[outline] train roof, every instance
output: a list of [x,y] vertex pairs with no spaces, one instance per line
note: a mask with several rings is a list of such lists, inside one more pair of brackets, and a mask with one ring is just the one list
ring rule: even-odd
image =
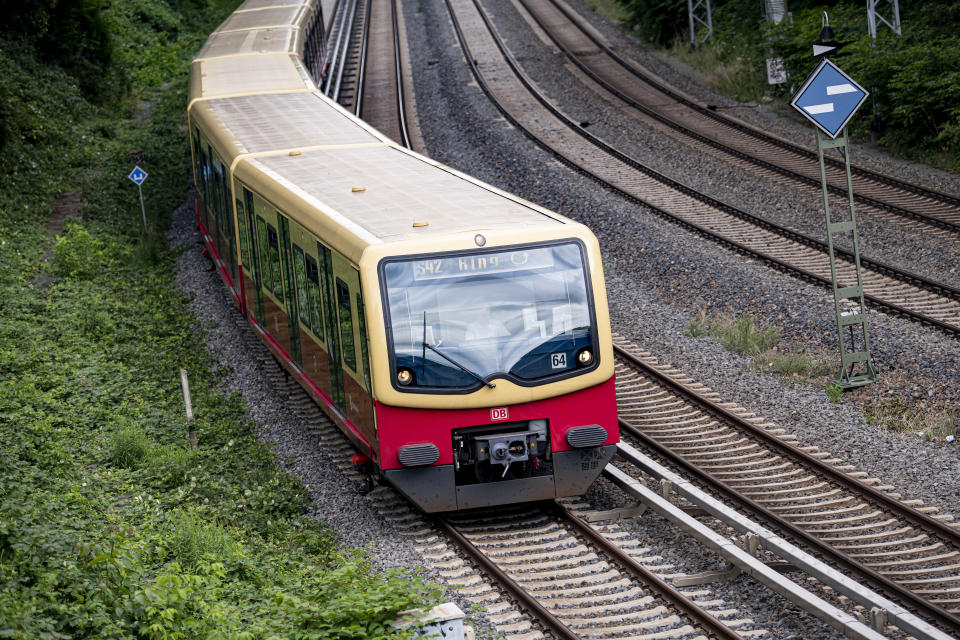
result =
[[[236,176],[307,229],[329,241],[339,251],[357,263],[367,246],[501,228],[526,229],[545,225],[555,229],[568,220],[401,147],[318,92],[298,56],[277,53],[282,47],[273,40],[273,33],[294,42],[293,32],[306,25],[313,5],[302,4],[280,7],[265,0],[247,0],[239,11],[222,24],[193,61],[189,110],[191,122],[200,122],[210,142]],[[258,42],[277,44],[277,49],[260,48]],[[284,27],[278,21],[281,14],[289,21]]]
[[237,31],[216,32],[210,36],[194,60],[201,60],[220,57],[242,56],[258,54],[295,54],[299,48],[300,38],[302,34],[299,29],[285,27],[281,28],[265,28]]
[[313,10],[311,5],[307,3],[295,4],[272,4],[268,5],[264,2],[264,6],[246,10],[241,9],[230,15],[217,29],[214,33],[243,30],[281,28],[308,24],[309,15]]
[[532,227],[545,224],[554,225],[563,221],[545,211],[496,191],[465,176],[397,146],[375,145],[328,147],[293,155],[286,154],[252,158],[237,170],[239,176],[253,182],[260,182],[265,177],[273,177],[296,195],[307,207],[296,207],[294,211],[308,211],[297,221],[331,236],[330,224],[339,225],[347,221],[357,228],[355,240],[340,250],[357,260],[367,244],[412,240],[430,236],[469,233],[506,227]]

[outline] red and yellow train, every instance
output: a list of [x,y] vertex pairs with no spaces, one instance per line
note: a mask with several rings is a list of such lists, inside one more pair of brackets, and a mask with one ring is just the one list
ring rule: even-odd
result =
[[582,494],[613,455],[618,437],[610,328],[599,245],[588,228],[405,149],[336,105],[317,90],[314,78],[323,65],[323,35],[328,18],[322,2],[285,3],[248,0],[214,32],[193,62],[188,112],[199,229],[238,308],[271,351],[386,479],[425,511],[445,511]]

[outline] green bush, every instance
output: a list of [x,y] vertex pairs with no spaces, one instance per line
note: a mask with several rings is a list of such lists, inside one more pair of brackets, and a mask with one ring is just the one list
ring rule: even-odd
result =
[[[863,137],[873,127],[885,144],[901,154],[960,170],[960,42],[956,35],[956,25],[960,23],[960,4],[946,0],[901,4],[902,35],[898,36],[886,26],[879,24],[877,40],[869,38],[864,3],[847,0],[821,1],[793,0],[788,4],[794,18],[775,25],[764,22],[756,2],[749,0],[714,1],[713,6],[714,34],[705,45],[690,53],[686,6],[681,3],[666,3],[659,0],[620,0],[631,14],[628,22],[641,37],[664,47],[676,41],[675,52],[705,73],[716,89],[739,100],[755,100],[764,93],[787,100],[819,62],[811,56],[811,45],[819,41],[823,11],[827,11],[837,41],[847,43],[831,59],[871,92],[871,97],[850,124],[851,133]],[[765,58],[783,57],[789,80],[779,89],[765,85]]]
[[72,221],[67,221],[65,233],[57,237],[53,250],[55,258],[53,265],[53,273],[58,275],[81,279],[87,279],[91,278],[101,271],[106,257],[102,242],[96,239],[82,226]]
[[[85,94],[76,77],[0,28],[0,273],[0,528],[0,638],[285,638],[296,623],[311,633],[320,626],[277,604],[285,595],[304,603],[323,621],[325,637],[378,637],[398,610],[436,597],[436,592],[410,577],[386,576],[338,547],[333,531],[305,514],[310,501],[303,485],[280,469],[274,451],[260,442],[239,395],[224,395],[197,325],[175,283],[176,253],[163,246],[162,231],[172,210],[182,202],[189,172],[184,110],[189,56],[232,7],[219,0],[148,1],[102,4],[91,1],[69,7],[31,1],[11,8],[37,17],[38,32],[60,11],[97,7],[112,43],[111,64],[125,75],[128,95],[107,109]],[[62,194],[77,191],[86,202],[81,219],[69,221],[54,244],[44,227],[54,201]],[[138,194],[127,179],[129,151],[144,148],[151,177],[144,190],[150,235],[143,235]],[[197,450],[188,449],[178,369],[188,369],[196,412]],[[33,286],[41,271],[54,277],[48,287]],[[334,599],[326,581],[330,575],[339,587]]]

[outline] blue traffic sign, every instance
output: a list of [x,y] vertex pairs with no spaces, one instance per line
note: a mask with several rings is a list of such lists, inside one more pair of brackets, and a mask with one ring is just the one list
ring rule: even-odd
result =
[[149,175],[137,165],[127,177],[138,185],[138,186],[142,184]]
[[870,94],[828,59],[824,59],[806,80],[792,100],[790,104],[831,138],[835,139]]

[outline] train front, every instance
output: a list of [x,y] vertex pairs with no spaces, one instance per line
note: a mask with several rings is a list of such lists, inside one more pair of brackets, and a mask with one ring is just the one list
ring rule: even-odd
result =
[[377,275],[384,344],[374,344],[377,436],[376,457],[384,477],[426,512],[446,511],[583,494],[613,455],[619,440],[609,319],[597,239],[584,227],[570,224],[576,235],[520,244],[495,244],[482,234],[474,235],[471,249],[388,256],[377,261]]

